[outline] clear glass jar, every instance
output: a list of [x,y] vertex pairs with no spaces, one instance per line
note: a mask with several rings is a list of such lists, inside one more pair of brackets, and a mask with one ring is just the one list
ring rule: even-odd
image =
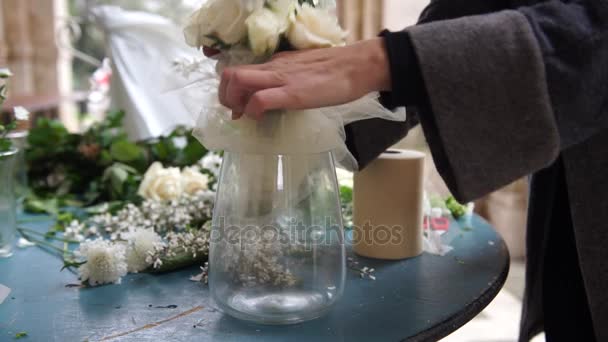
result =
[[330,152],[311,155],[256,155],[226,152],[224,157],[214,212],[212,237],[210,251],[210,268],[209,283],[212,297],[219,308],[227,314],[237,318],[264,324],[293,324],[317,318],[327,313],[341,296],[344,288],[346,268],[342,216],[333,156]]
[[28,131],[11,132],[7,137],[11,140],[14,147],[18,149],[18,152],[14,163],[14,177],[15,181],[14,186],[18,208],[18,212],[23,212],[23,203],[29,191],[28,184],[27,166],[26,157],[26,152],[28,135]]
[[7,152],[0,152],[0,258],[4,258],[12,256],[12,246],[15,238],[16,228],[16,199],[14,189],[14,165],[18,151],[14,149]]

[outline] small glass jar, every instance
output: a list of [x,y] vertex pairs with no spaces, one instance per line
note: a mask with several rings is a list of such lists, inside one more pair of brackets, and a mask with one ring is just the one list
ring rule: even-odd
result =
[[14,149],[5,152],[0,152],[0,258],[6,258],[12,256],[12,248],[15,237],[16,229],[16,199],[14,189],[14,166],[18,150]]
[[333,156],[330,152],[311,155],[257,155],[225,152],[214,211],[210,251],[210,269],[209,282],[211,294],[217,306],[227,314],[237,318],[263,324],[293,324],[317,318],[327,313],[343,294],[346,268],[342,216]]

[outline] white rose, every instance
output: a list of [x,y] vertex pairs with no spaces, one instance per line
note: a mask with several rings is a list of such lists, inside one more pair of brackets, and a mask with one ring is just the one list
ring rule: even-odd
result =
[[231,45],[237,44],[245,39],[247,35],[247,27],[245,22],[251,11],[245,6],[241,0],[209,0],[203,6],[191,16],[187,25],[184,30],[184,34],[188,45],[195,47],[207,46],[212,47],[217,47],[222,44]]
[[256,56],[260,56],[269,55],[275,52],[279,43],[281,35],[285,33],[289,25],[289,16],[295,9],[295,3],[291,0],[278,0],[274,1],[270,1],[267,6],[254,11],[246,21],[250,46]]
[[148,199],[149,197],[149,192],[152,181],[156,178],[156,175],[164,168],[160,162],[154,162],[148,169],[144,175],[144,178],[140,184],[138,191],[138,194],[142,197]]
[[274,12],[266,8],[262,8],[251,15],[246,22],[248,29],[249,42],[251,49],[256,56],[270,55],[275,51],[279,43],[281,24]]
[[346,32],[342,30],[335,16],[325,9],[315,8],[308,4],[304,4],[298,8],[296,15],[292,16],[291,25],[287,33],[287,37],[293,47],[299,50],[317,48],[324,48],[337,46],[341,46],[345,44]]
[[209,180],[207,175],[200,173],[194,166],[189,168],[185,168],[182,173],[182,187],[184,192],[190,195],[194,195],[202,191],[208,190],[208,186]]
[[172,168],[164,169],[161,163],[155,162],[149,169],[144,176],[144,179],[140,185],[138,193],[141,196],[146,199],[159,200],[166,201],[176,199],[182,195],[183,189],[181,179],[181,173],[179,168]]

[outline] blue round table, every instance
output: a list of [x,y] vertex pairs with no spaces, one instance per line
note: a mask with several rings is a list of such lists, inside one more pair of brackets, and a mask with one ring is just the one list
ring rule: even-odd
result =
[[[210,303],[208,287],[187,279],[199,271],[195,268],[163,275],[136,274],[127,276],[120,285],[81,289],[70,285],[78,282],[76,275],[68,271],[59,272],[62,264],[58,258],[36,247],[18,250],[11,259],[0,259],[0,282],[13,291],[0,307],[0,341],[12,341],[16,333],[27,332],[24,341],[315,341],[435,341],[448,335],[469,321],[485,308],[502,288],[509,270],[509,254],[503,241],[487,223],[478,217],[472,217],[469,222],[452,222],[449,232],[442,238],[455,249],[444,257],[425,254],[418,258],[395,262],[373,260],[357,257],[348,252],[362,266],[374,267],[377,280],[362,279],[356,271],[349,272],[345,295],[329,315],[317,320],[293,326],[265,326],[242,322],[224,315]],[[28,223],[27,227],[44,231],[50,226],[51,222]]]

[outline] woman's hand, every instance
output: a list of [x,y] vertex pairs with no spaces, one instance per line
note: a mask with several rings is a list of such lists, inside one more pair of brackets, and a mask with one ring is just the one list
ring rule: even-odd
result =
[[[383,39],[378,38],[343,47],[281,53],[276,55],[271,61],[265,64],[233,67],[224,70],[221,81],[219,95],[221,104],[233,110],[233,119],[239,119],[245,114],[256,119],[262,118],[264,113],[271,110],[286,109],[291,110],[316,108],[344,104],[360,98],[373,91],[390,90],[391,83],[389,66]],[[214,51],[206,50],[205,55],[212,55]]]

